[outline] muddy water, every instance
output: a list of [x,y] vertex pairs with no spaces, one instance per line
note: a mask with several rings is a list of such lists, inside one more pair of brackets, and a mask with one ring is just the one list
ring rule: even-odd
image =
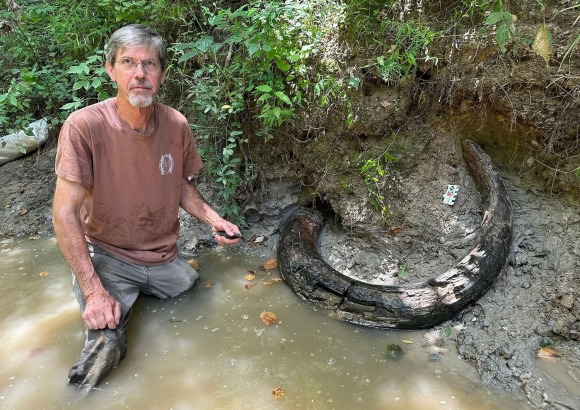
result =
[[[149,298],[138,299],[129,330],[129,349],[126,359],[96,389],[85,396],[67,383],[67,372],[79,353],[84,340],[83,326],[71,289],[71,276],[53,238],[0,240],[1,289],[0,312],[0,408],[13,409],[31,408],[60,409],[94,408],[199,409],[359,409],[527,409],[526,403],[480,385],[478,375],[452,351],[438,353],[438,357],[422,345],[424,332],[379,331],[333,320],[311,305],[301,301],[283,284],[268,284],[278,273],[273,270],[270,276],[257,269],[266,259],[249,258],[218,251],[199,257],[201,282],[193,291],[184,296],[165,301]],[[399,360],[387,359],[384,352],[388,344],[399,344],[405,353]],[[264,310],[276,313],[279,323],[268,327],[260,320],[260,313]],[[248,270],[256,270],[255,286],[246,289]],[[285,397],[275,398],[271,392],[279,386]]]

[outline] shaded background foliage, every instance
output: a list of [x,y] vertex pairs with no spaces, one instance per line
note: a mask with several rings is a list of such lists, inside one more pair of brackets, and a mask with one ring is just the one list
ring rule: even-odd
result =
[[[561,40],[560,52],[551,52],[553,38],[546,22],[564,11],[573,17],[580,13],[580,2],[572,1],[545,11],[547,6],[539,1],[506,2],[502,0],[456,0],[449,2],[401,0],[218,1],[200,0],[157,1],[133,0],[91,0],[83,2],[32,0],[3,0],[0,9],[0,129],[0,135],[24,128],[33,120],[46,116],[51,126],[51,144],[55,143],[60,125],[71,111],[116,94],[104,68],[105,43],[112,31],[125,24],[137,22],[152,25],[168,40],[170,55],[168,78],[159,96],[164,102],[177,108],[189,118],[208,172],[217,185],[222,214],[241,223],[240,206],[259,186],[261,159],[252,148],[257,144],[281,144],[274,135],[332,110],[347,129],[359,119],[357,100],[365,84],[379,83],[395,89],[404,84],[409,97],[418,105],[426,87],[432,87],[431,95],[440,94],[439,101],[452,107],[461,104],[451,90],[459,83],[473,81],[474,74],[468,71],[433,78],[452,60],[448,50],[467,37],[478,39],[483,49],[493,41],[497,53],[490,61],[507,65],[529,59],[536,31],[519,35],[516,15],[543,16],[544,59],[559,67],[559,75],[548,86],[549,91],[561,93],[554,98],[566,98],[562,111],[570,113],[578,109],[579,92],[571,66],[580,34]],[[380,190],[385,164],[395,158],[384,152],[377,156],[360,157],[357,165],[361,180],[368,189],[371,206],[382,215],[387,214]],[[559,123],[543,137],[546,147],[565,157],[579,155],[578,131]],[[474,61],[467,65],[478,67],[489,62]],[[531,115],[524,110],[514,114],[524,118]],[[504,92],[519,91],[514,84]],[[576,29],[577,18],[571,22],[572,31]]]

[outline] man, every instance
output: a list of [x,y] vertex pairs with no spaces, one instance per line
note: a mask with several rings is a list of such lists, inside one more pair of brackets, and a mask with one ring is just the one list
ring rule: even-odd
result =
[[109,40],[105,68],[118,88],[117,96],[72,113],[63,126],[60,134],[55,167],[57,178],[53,207],[53,224],[61,251],[73,273],[73,286],[87,331],[87,337],[80,359],[69,372],[69,382],[92,388],[126,355],[126,329],[133,303],[141,292],[163,298],[175,296],[193,287],[198,277],[197,272],[179,258],[176,243],[179,231],[178,211],[180,207],[211,227],[214,232],[223,231],[226,235],[214,236],[220,245],[232,245],[239,241],[239,227],[221,218],[203,198],[190,179],[203,167],[187,121],[179,112],[154,100],[166,76],[167,60],[165,42],[156,32],[146,26],[134,24],[118,29]]

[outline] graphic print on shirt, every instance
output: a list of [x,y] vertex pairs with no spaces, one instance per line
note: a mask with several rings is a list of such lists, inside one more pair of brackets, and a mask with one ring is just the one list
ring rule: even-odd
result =
[[159,163],[159,167],[161,174],[162,175],[171,174],[173,171],[174,166],[174,162],[173,158],[170,153],[166,153],[161,156]]

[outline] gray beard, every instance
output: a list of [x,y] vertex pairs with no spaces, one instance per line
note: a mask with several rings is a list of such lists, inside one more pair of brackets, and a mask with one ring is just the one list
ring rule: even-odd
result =
[[129,103],[135,107],[146,107],[152,104],[153,102],[154,97],[151,95],[140,95],[130,94],[129,97]]

